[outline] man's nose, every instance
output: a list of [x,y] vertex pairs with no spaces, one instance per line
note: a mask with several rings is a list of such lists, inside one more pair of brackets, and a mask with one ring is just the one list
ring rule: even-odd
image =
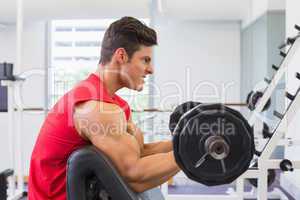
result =
[[154,69],[152,65],[149,65],[146,69],[146,73],[149,74],[153,74],[154,73]]

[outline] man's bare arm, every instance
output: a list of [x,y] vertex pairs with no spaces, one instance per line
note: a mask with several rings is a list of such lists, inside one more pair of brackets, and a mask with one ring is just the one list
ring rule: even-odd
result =
[[[168,181],[179,172],[179,169],[175,171],[173,171],[167,174],[164,177],[160,177],[159,179],[153,179],[148,181],[136,183],[135,182],[131,182],[130,185],[134,188],[135,188],[139,191],[144,191],[158,186]],[[169,152],[172,153],[174,152]]]
[[173,145],[172,141],[159,141],[161,142],[148,143],[144,144],[144,147],[142,157],[147,156],[159,153],[166,153],[172,151],[173,151]]
[[131,135],[127,132],[127,124],[124,112],[117,105],[95,101],[89,101],[76,106],[74,116],[75,126],[79,134],[91,141],[93,145],[102,150],[112,161],[122,177],[123,177],[136,192],[142,192],[146,190],[160,185],[170,178],[169,176],[175,174],[180,170],[176,163],[172,152],[157,154],[141,158],[140,146],[135,137]]

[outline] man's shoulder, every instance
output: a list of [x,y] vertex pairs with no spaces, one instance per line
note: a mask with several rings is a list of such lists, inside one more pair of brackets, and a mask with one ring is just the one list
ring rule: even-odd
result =
[[106,102],[99,100],[90,100],[77,104],[75,107],[77,111],[80,111],[86,113],[89,111],[94,111],[102,113],[102,112],[107,111],[122,111],[122,110],[119,105],[108,102]]
[[121,107],[126,107],[130,108],[128,102],[120,96],[116,94],[114,97],[118,102],[119,103]]
[[102,135],[103,131],[106,132],[113,131],[109,129],[120,129],[120,127],[124,127],[121,129],[123,130],[126,123],[126,116],[123,110],[119,106],[115,104],[98,101],[91,100],[91,101],[84,102],[76,106],[73,117],[74,121],[75,127],[78,133],[86,139],[91,141],[91,136],[93,136],[98,134]]

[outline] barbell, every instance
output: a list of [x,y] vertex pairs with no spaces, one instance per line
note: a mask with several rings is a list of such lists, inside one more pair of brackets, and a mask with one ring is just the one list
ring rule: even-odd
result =
[[173,134],[173,140],[174,156],[178,165],[189,178],[197,182],[210,186],[225,184],[231,183],[248,169],[255,151],[254,142],[253,130],[250,126],[245,118],[237,111],[221,104],[205,104],[197,102],[187,102],[178,106],[170,116],[169,126],[170,130]]

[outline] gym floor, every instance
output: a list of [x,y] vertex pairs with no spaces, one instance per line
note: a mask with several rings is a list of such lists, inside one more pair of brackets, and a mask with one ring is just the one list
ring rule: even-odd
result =
[[[210,186],[210,187],[200,184],[194,184],[190,185],[186,184],[187,185],[173,186],[169,186],[168,190],[170,195],[171,194],[177,194],[196,195],[208,195],[212,194],[219,195],[225,195],[229,187],[233,187],[229,185],[215,186]],[[276,177],[277,177],[275,181],[269,189],[269,191],[271,191],[275,188],[279,189],[286,195],[289,200],[297,200],[293,197],[286,191],[280,186],[280,175],[278,171]],[[251,191],[252,187],[250,184],[246,182],[245,185],[245,191],[247,192]],[[27,200],[27,197],[25,197],[20,200]],[[257,200],[255,199],[246,199],[249,200]],[[274,200],[278,200],[276,199],[271,199]]]

